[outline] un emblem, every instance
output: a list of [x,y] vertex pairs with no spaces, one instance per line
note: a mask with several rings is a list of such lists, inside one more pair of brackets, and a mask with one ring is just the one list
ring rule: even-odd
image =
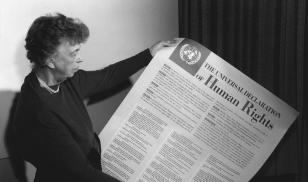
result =
[[195,47],[191,45],[187,44],[186,44],[182,46],[180,50],[180,56],[181,60],[185,62],[189,65],[192,65],[196,63],[200,60],[201,56],[201,52]]

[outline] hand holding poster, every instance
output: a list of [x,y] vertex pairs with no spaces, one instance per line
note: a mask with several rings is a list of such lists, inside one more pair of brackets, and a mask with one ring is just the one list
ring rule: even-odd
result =
[[199,182],[203,181],[224,182],[241,182],[249,181],[263,164],[272,152],[299,113],[258,84],[223,60],[215,54],[195,41],[182,38],[176,47],[167,48],[159,52],[153,59],[108,123],[100,135],[102,142],[102,161],[103,171],[123,181],[158,182],[164,181],[169,182]]

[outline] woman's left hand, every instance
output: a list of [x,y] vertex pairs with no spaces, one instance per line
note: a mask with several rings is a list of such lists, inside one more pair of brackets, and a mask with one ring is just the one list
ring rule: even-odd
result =
[[164,48],[173,46],[177,44],[180,40],[179,38],[174,38],[173,40],[163,41],[159,41],[153,45],[149,48],[151,55],[154,57],[158,51]]

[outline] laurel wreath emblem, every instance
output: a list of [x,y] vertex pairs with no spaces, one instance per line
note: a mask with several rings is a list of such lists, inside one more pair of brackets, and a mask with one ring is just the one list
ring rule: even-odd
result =
[[200,60],[201,56],[201,52],[195,47],[189,44],[186,44],[182,46],[180,50],[180,56],[181,60],[185,62],[189,65],[192,65],[196,63]]

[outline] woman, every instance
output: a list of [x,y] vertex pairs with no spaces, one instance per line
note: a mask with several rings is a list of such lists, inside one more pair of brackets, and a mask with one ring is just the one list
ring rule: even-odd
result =
[[20,95],[14,119],[15,134],[18,142],[17,144],[25,160],[33,164],[37,169],[35,180],[37,182],[58,182],[62,181],[87,182],[117,181],[117,180],[101,172],[100,142],[97,136],[93,131],[91,121],[85,106],[82,101],[92,94],[112,88],[125,80],[140,69],[148,64],[157,51],[167,46],[171,46],[173,42],[159,42],[148,49],[132,57],[97,71],[87,71],[79,70],[78,65],[81,61],[78,56],[82,44],[85,43],[89,35],[89,31],[86,25],[79,20],[68,17],[60,14],[39,17],[32,24],[27,34],[25,47],[27,51],[27,57],[33,65],[32,72],[26,77],[22,86]]

